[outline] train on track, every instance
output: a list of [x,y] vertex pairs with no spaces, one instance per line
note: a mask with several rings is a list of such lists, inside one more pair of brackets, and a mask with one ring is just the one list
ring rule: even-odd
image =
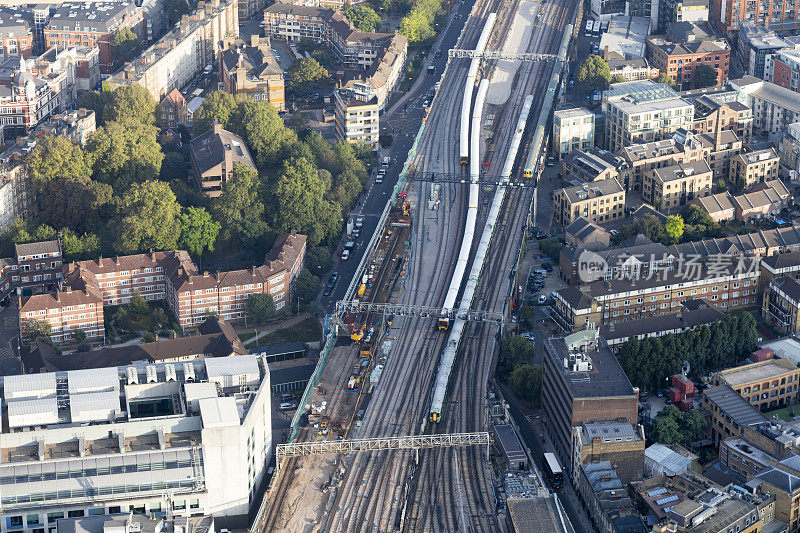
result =
[[460,165],[466,165],[469,163],[469,140],[470,112],[477,74],[481,59],[480,55],[484,52],[493,27],[496,19],[496,13],[490,13],[487,18],[486,22],[475,49],[475,56],[471,61],[467,77],[462,103],[462,109],[460,119]]
[[[479,186],[476,182],[479,175],[480,160],[479,153],[482,110],[489,82],[484,79],[480,83],[472,116],[472,128],[468,156],[470,179],[467,219],[457,263],[446,297],[444,308],[453,309],[464,275],[475,232]],[[505,196],[506,187],[500,186],[496,191],[456,315],[469,312],[483,266],[487,257],[491,240]],[[429,421],[438,424],[441,420],[444,401],[459,345],[465,326],[465,320],[455,318],[437,370],[429,413]],[[545,138],[545,129],[555,98],[572,33],[573,25],[567,24],[559,51],[559,61],[555,66],[540,113],[523,176],[532,177],[533,171],[527,176],[528,165],[537,160]],[[501,183],[509,180],[526,127],[534,97],[528,94],[523,104],[517,124],[501,175]],[[469,106],[462,105],[462,125],[461,136],[462,144],[461,161],[464,162],[464,114],[469,112]],[[441,317],[438,322],[439,330],[446,330],[450,324],[449,318]],[[486,46],[482,36],[490,34],[491,28],[485,27],[478,45]],[[471,97],[471,86],[469,78],[465,93],[465,102]],[[490,15],[487,24],[496,18]]]

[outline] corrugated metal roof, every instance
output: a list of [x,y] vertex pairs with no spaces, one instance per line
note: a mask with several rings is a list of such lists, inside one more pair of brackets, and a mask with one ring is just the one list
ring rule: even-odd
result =
[[56,394],[56,374],[52,373],[30,374],[10,376],[6,376],[3,381],[4,389],[4,396],[6,400],[26,398],[39,398]]
[[736,422],[741,425],[752,425],[767,422],[767,418],[757,409],[736,392],[729,385],[722,385],[708,389],[704,392],[704,396],[716,405],[727,414]]
[[8,403],[8,411],[9,427],[13,428],[51,424],[58,422],[58,407],[56,398],[43,398],[19,400],[13,401]]
[[76,370],[67,371],[68,383],[68,392],[71,394],[93,392],[114,391],[118,392],[120,387],[119,376],[118,371],[116,367],[103,368]]

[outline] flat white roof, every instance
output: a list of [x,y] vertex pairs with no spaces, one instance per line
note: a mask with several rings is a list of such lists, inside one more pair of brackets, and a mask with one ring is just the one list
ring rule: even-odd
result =
[[260,377],[260,372],[256,355],[238,355],[238,356],[215,358],[208,358],[204,359],[207,375],[209,379],[223,376],[254,375]]
[[119,393],[114,391],[109,391],[105,392],[94,392],[70,395],[71,422],[108,421],[111,416],[121,412],[120,399]]
[[214,428],[221,428],[235,426],[240,424],[239,412],[236,403],[235,398],[230,397],[206,398],[198,400],[202,420],[203,428],[207,429]]
[[217,387],[215,383],[205,382],[197,382],[193,383],[185,383],[184,386],[186,401],[190,403],[193,401],[208,398],[214,398],[218,397]]
[[120,385],[119,376],[117,367],[108,367],[104,368],[73,370],[67,372],[68,384],[68,391],[70,394],[90,392],[113,391],[119,391]]
[[679,474],[685,472],[692,460],[681,455],[662,444],[657,443],[652,445],[645,450],[645,457],[657,464],[668,473]]
[[56,394],[56,374],[52,372],[48,373],[6,376],[3,380],[4,390],[4,396],[6,400],[26,398],[40,398]]
[[14,428],[38,425],[54,424],[58,422],[58,409],[57,400],[54,396],[53,398],[43,398],[19,400],[8,402],[8,411],[9,427]]

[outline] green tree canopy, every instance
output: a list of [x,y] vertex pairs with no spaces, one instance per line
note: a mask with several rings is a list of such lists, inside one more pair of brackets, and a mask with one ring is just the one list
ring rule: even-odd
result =
[[664,227],[666,233],[673,243],[678,243],[684,231],[684,221],[680,215],[673,215],[668,217]]
[[696,88],[703,88],[715,86],[717,85],[718,78],[717,71],[711,66],[704,64],[700,64],[694,68],[693,77],[693,83]]
[[618,74],[611,77],[610,82],[611,84],[616,83],[622,83],[628,81],[627,79],[622,76]]
[[270,294],[262,293],[257,294],[252,294],[247,300],[245,312],[250,319],[259,323],[265,322],[274,316],[276,312],[276,308],[273,299]]
[[314,86],[319,82],[328,78],[328,72],[315,58],[304,58],[294,62],[288,70],[287,75],[287,85],[290,90],[295,91],[303,89],[307,89]]
[[123,63],[132,60],[139,50],[140,46],[140,41],[137,35],[128,27],[119,29],[112,35],[111,42],[112,53],[116,64]]
[[259,190],[258,176],[255,170],[240,163],[235,163],[233,173],[222,186],[222,194],[213,201],[212,210],[216,219],[222,223],[222,236],[227,242],[241,243],[245,240],[242,235],[248,232],[250,220],[260,220],[265,210]]
[[277,166],[294,152],[297,144],[297,136],[292,130],[285,127],[276,109],[267,102],[247,100],[240,103],[232,119],[239,127],[239,132],[245,139],[249,147],[253,150],[257,165],[261,169]]
[[604,59],[597,55],[592,54],[581,62],[576,72],[576,80],[588,91],[598,91],[607,89],[611,78],[609,66]]
[[534,348],[528,340],[519,335],[511,335],[503,338],[500,344],[498,370],[501,376],[508,376],[518,365],[530,363],[533,359],[535,354]]
[[190,14],[191,9],[187,0],[164,0],[164,13],[166,16],[170,26],[174,25],[185,14]]
[[366,32],[375,32],[379,28],[381,21],[380,16],[370,7],[365,5],[355,6],[347,5],[346,3],[344,10],[345,15],[359,30]]
[[51,182],[42,195],[41,207],[38,214],[42,220],[56,227],[68,228],[79,233],[94,231],[113,216],[114,208],[113,190],[110,185],[94,181],[85,176],[65,179]]
[[509,383],[512,389],[516,394],[534,407],[539,407],[541,400],[542,374],[542,366],[537,364],[520,364],[514,368],[509,379]]
[[36,320],[30,320],[25,323],[25,327],[29,338],[35,341],[37,340],[48,344],[52,344],[51,333],[51,324],[46,320],[34,319]]
[[705,425],[705,420],[703,416],[699,411],[692,409],[686,412],[682,412],[675,407],[670,405],[661,410],[654,419],[651,435],[655,441],[666,445],[677,444],[687,445],[696,439]]
[[89,140],[87,147],[94,160],[93,168],[95,179],[111,184],[117,193],[125,193],[133,183],[139,183],[158,178],[164,156],[157,141],[157,129],[153,124],[138,123],[129,119],[122,122],[116,121],[108,122],[105,127],[99,128]]
[[221,228],[221,224],[213,220],[212,216],[203,208],[187,207],[180,215],[181,234],[179,244],[195,257],[199,257],[206,251],[213,251],[215,242]]
[[[155,124],[157,103],[146,89],[136,84],[130,84],[115,89],[110,101],[105,107],[103,113],[103,118],[104,122],[134,120],[142,124]],[[132,123],[129,127],[136,127]]]
[[150,249],[167,250],[176,248],[180,232],[180,206],[168,184],[158,181],[147,181],[135,184],[119,199],[118,218],[116,225],[117,237],[114,247],[117,252],[129,254]]
[[275,203],[274,216],[274,228],[280,232],[289,232],[294,230],[307,235],[309,244],[313,246],[321,242],[326,235],[325,222],[321,220],[320,215],[334,211],[339,214],[340,206],[324,200],[325,187],[315,167],[304,158],[292,158],[284,164],[273,191]]
[[102,250],[100,238],[95,233],[87,233],[80,236],[68,228],[64,228],[60,233],[59,238],[64,256],[66,261],[74,261],[90,259],[95,259],[101,254]]
[[658,83],[668,84],[667,85],[675,90],[677,86],[674,80],[665,73],[661,72],[655,81]]
[[415,0],[410,11],[401,21],[398,32],[407,37],[409,44],[414,44],[426,41],[432,38],[437,34],[434,26],[436,18],[442,13],[442,4],[441,0]]
[[36,191],[40,193],[44,192],[52,182],[59,183],[64,180],[76,178],[84,178],[91,175],[91,169],[85,153],[81,147],[73,143],[65,136],[47,136],[38,140],[36,146],[24,161],[31,183]]
[[230,121],[233,114],[237,108],[237,99],[232,95],[224,91],[216,91],[209,93],[200,107],[193,116],[193,124],[195,136],[211,129],[215,121],[220,123],[224,129],[232,129]]
[[297,296],[300,301],[306,304],[313,302],[319,293],[321,286],[320,278],[310,272],[307,268],[303,268],[300,272],[295,283],[296,293]]

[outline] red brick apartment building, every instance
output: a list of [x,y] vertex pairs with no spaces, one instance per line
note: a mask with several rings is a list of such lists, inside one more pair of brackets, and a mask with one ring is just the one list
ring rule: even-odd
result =
[[705,65],[714,69],[717,74],[717,85],[721,85],[728,77],[730,54],[730,49],[725,41],[703,41],[683,43],[672,43],[659,36],[649,36],[647,43],[648,54],[652,65],[664,73],[677,84],[678,90],[686,90],[694,88],[694,69],[700,65]]
[[759,1],[749,0],[710,0],[709,7],[709,23],[720,32],[725,32],[739,30],[742,23],[748,23],[762,25],[774,30],[791,30],[800,28],[800,11],[794,2],[783,2],[783,0],[763,0]]
[[54,47],[61,49],[71,47],[98,47],[100,52],[100,68],[102,74],[111,74],[121,65],[118,58],[113,57],[111,42],[114,33],[127,27],[141,39],[145,38],[145,27],[142,9],[132,2],[124,1],[122,2],[98,2],[76,3],[65,2],[56,9],[44,31],[44,36],[47,48]]
[[21,294],[40,292],[56,288],[62,276],[62,254],[60,245],[58,241],[44,241],[39,243],[19,244],[15,246],[15,257],[0,259],[0,298],[6,298],[15,292]]
[[270,293],[278,310],[285,307],[292,283],[302,267],[306,246],[306,236],[292,233],[281,236],[267,256],[265,265],[249,269],[210,273],[199,271],[186,251],[156,252],[77,262],[64,266],[64,282],[61,288],[53,294],[42,294],[29,297],[21,302],[19,313],[20,326],[24,333],[25,323],[31,320],[45,320],[50,323],[54,342],[69,343],[74,330],[81,329],[86,333],[88,341],[104,342],[103,306],[126,304],[136,290],[149,301],[166,300],[183,330],[203,322],[209,313],[214,313],[227,321],[236,321],[243,318],[246,300],[251,294]]

